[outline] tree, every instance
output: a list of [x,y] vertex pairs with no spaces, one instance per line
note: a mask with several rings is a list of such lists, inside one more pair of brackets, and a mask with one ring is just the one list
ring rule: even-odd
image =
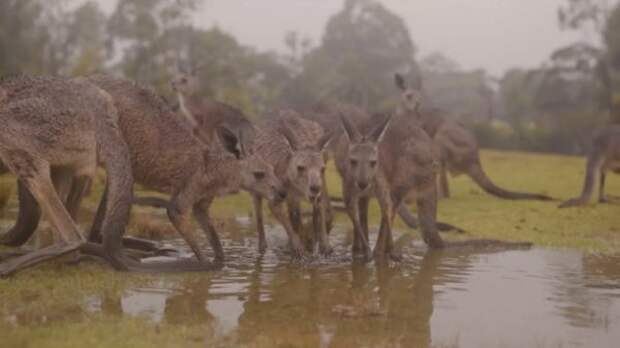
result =
[[298,90],[290,90],[296,93],[287,99],[297,106],[301,104],[310,104],[318,100],[334,99],[376,109],[389,106],[389,98],[396,94],[393,85],[393,74],[399,72],[410,75],[412,80],[419,81],[419,72],[414,58],[416,51],[408,30],[402,19],[389,11],[381,4],[372,0],[346,0],[342,10],[329,19],[320,45],[305,56],[303,64],[304,70],[296,86],[304,85],[303,91],[310,94],[300,94]]

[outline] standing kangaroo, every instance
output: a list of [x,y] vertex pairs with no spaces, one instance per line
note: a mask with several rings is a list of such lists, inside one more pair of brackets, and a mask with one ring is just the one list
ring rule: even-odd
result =
[[357,119],[355,125],[346,115],[340,114],[345,136],[340,137],[335,154],[336,166],[341,176],[345,205],[354,227],[353,254],[362,253],[367,257],[370,252],[368,240],[368,205],[370,197],[377,197],[381,210],[381,222],[379,234],[373,254],[375,258],[381,259],[387,256],[394,259],[400,258],[394,252],[391,232],[394,217],[397,211],[406,198],[412,193],[416,198],[418,217],[424,241],[430,248],[444,248],[444,243],[436,229],[436,189],[435,185],[436,165],[432,139],[413,122],[400,122],[390,125],[391,117],[385,117],[377,123],[375,117],[364,121]]
[[395,78],[396,85],[401,91],[401,104],[397,111],[398,117],[408,117],[416,119],[437,145],[439,152],[440,175],[439,184],[439,197],[449,197],[450,195],[447,173],[449,171],[454,175],[464,173],[470,176],[484,191],[500,198],[518,200],[551,200],[547,195],[508,191],[499,187],[493,183],[483,170],[480,160],[478,143],[473,133],[460,123],[443,117],[439,110],[421,110],[421,94],[416,90],[407,87],[404,78],[396,73]]
[[[272,119],[266,119],[257,125],[258,129],[254,141],[254,149],[269,163],[273,165],[276,175],[282,182],[287,191],[288,216],[284,213],[283,201],[272,201],[269,206],[273,215],[283,226],[287,233],[292,250],[297,257],[304,254],[303,248],[299,235],[301,231],[300,200],[304,198],[311,202],[313,207],[314,242],[318,241],[321,254],[328,254],[332,251],[327,238],[326,215],[327,194],[324,181],[325,163],[323,152],[330,141],[331,133],[324,132],[321,126],[314,122],[303,119],[293,111],[282,111],[279,116]],[[266,243],[262,212],[262,199],[254,194],[254,208],[259,239],[259,249],[262,253],[266,248]]]
[[620,125],[612,125],[595,133],[593,137],[592,148],[587,158],[586,167],[586,175],[581,195],[578,197],[563,202],[559,207],[563,208],[582,205],[587,203],[593,192],[597,173],[599,176],[599,202],[604,204],[607,200],[604,190],[606,176],[606,172],[610,170],[620,174]]

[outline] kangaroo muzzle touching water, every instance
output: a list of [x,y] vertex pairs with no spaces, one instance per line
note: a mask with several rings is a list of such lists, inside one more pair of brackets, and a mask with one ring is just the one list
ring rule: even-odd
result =
[[620,174],[620,125],[612,125],[595,133],[592,138],[592,148],[587,156],[586,165],[586,173],[583,187],[580,196],[575,198],[570,199],[560,204],[560,208],[577,206],[586,204],[592,195],[598,175],[599,185],[599,195],[598,199],[599,203],[604,203],[608,201],[605,192],[606,173],[610,171]]
[[478,143],[473,133],[462,124],[456,121],[444,117],[438,109],[425,108],[422,104],[423,97],[420,91],[408,87],[404,78],[399,74],[395,74],[395,84],[401,92],[401,102],[396,112],[398,117],[412,118],[419,122],[420,127],[426,131],[433,140],[439,151],[439,196],[448,198],[450,194],[448,179],[448,171],[453,175],[466,174],[479,186],[486,192],[499,198],[517,200],[551,200],[552,198],[543,194],[510,191],[499,187],[490,179],[483,169],[480,160]]

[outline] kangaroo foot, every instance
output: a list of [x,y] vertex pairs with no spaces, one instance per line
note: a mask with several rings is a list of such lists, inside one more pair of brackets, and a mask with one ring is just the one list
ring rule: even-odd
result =
[[564,202],[559,205],[559,208],[573,207],[583,205],[585,204],[585,202],[579,198],[573,198],[575,199],[570,199]]
[[78,250],[83,243],[80,241],[72,241],[74,242],[61,243],[48,247],[20,256],[8,260],[0,264],[0,277],[7,277],[19,271],[36,265],[45,261],[65,255],[77,250]]
[[289,245],[292,255],[294,259],[302,259],[305,253],[305,249],[303,245],[299,239],[297,238],[292,238],[290,241],[290,245]]
[[332,254],[333,253],[333,249],[329,243],[321,243],[320,248],[320,254],[324,256],[327,256]]

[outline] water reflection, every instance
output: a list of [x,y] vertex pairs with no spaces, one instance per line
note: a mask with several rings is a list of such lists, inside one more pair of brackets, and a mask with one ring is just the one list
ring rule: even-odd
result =
[[542,250],[452,250],[427,252],[424,247],[412,243],[408,235],[402,235],[398,241],[403,248],[404,261],[399,265],[362,264],[351,261],[344,231],[333,234],[336,255],[330,259],[298,264],[292,263],[286,253],[286,235],[278,230],[270,234],[270,251],[261,257],[255,253],[255,237],[243,233],[227,237],[225,244],[229,258],[226,269],[217,273],[162,277],[147,287],[131,288],[116,294],[101,294],[95,298],[81,299],[88,311],[111,316],[131,315],[170,325],[199,325],[204,328],[205,342],[225,342],[235,345],[268,347],[282,345],[322,347],[421,347],[438,346],[483,347],[560,346],[613,347],[620,339],[620,258],[585,255],[578,252]]

